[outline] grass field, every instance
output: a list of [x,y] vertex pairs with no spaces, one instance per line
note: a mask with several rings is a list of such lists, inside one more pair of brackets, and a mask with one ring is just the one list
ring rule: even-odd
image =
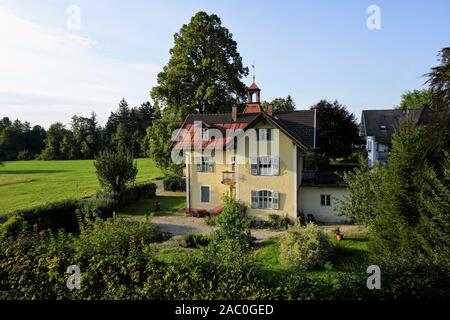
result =
[[[20,161],[4,162],[4,166],[0,166],[0,215],[18,209],[24,209],[54,201],[75,198],[79,198],[91,195],[95,193],[99,186],[92,160],[41,161]],[[150,159],[137,159],[138,171],[137,182],[149,181],[162,176],[161,172]]]

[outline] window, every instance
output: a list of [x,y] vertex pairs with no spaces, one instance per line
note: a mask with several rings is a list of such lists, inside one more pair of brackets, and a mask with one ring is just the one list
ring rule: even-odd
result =
[[261,156],[259,157],[250,157],[251,169],[251,174],[254,175],[262,175],[266,176],[279,175],[279,159],[278,157],[268,156]]
[[278,192],[273,192],[269,190],[261,190],[257,191],[252,191],[251,193],[252,197],[251,202],[251,207],[253,208],[266,209],[278,209],[279,207],[279,197]]
[[202,128],[202,141],[208,141],[209,139],[209,130],[206,128]]
[[259,174],[262,175],[272,175],[272,164],[271,157],[265,156],[259,158]]
[[272,139],[272,129],[259,129],[258,132],[258,139],[261,141],[271,141]]
[[196,169],[197,172],[213,172],[214,170],[214,162],[212,157],[200,157],[199,157],[195,159]]
[[331,206],[331,195],[323,195],[322,193],[321,198],[321,206]]
[[210,201],[210,187],[208,186],[201,186],[201,202],[204,203],[209,203]]

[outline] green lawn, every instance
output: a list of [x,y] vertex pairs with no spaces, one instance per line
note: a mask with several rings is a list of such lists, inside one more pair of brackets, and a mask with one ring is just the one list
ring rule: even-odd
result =
[[[356,235],[346,235],[345,239],[341,241],[336,241],[335,237],[329,237],[334,248],[332,257],[330,256],[329,261],[332,265],[331,270],[327,271],[328,274],[336,272],[350,272],[367,267],[368,251],[368,240],[366,235],[360,234]],[[268,273],[271,277],[280,277],[287,274],[293,270],[293,267],[282,264],[278,261],[279,253],[279,238],[272,238],[265,241],[262,247],[255,251],[255,257],[261,270]],[[325,274],[325,270],[313,270],[308,272],[310,275],[320,277]]]
[[[79,198],[94,194],[97,190],[99,186],[92,160],[41,161],[36,160],[34,161],[18,161],[4,162],[4,166],[0,166],[0,214],[19,209],[23,209],[53,201],[75,198]],[[139,171],[138,173],[137,182],[148,181],[162,176],[161,172],[150,159],[138,159],[137,162]]]
[[[171,196],[165,195],[163,196],[158,196],[155,198],[147,199],[143,199],[137,202],[131,204],[122,209],[120,213],[126,215],[138,217],[145,217],[145,215],[150,214],[157,216],[169,215],[181,210],[185,208],[186,196]],[[160,210],[156,212],[155,207],[156,199],[159,199],[160,203]]]

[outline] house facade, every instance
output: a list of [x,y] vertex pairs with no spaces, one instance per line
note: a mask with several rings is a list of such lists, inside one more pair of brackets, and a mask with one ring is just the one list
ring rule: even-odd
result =
[[387,161],[389,155],[389,151],[391,147],[392,137],[395,131],[399,129],[401,121],[407,117],[409,117],[413,126],[415,126],[432,121],[439,114],[426,107],[416,109],[404,110],[396,109],[374,110],[363,110],[361,115],[360,136],[365,139],[368,158],[368,164],[369,168],[373,168],[376,165],[382,164]]
[[238,113],[237,107],[233,106],[228,114],[200,114],[187,116],[179,132],[172,141],[172,152],[182,154],[185,164],[186,188],[186,206],[188,211],[208,210],[213,211],[221,207],[223,193],[232,192],[238,200],[247,206],[247,212],[252,216],[259,219],[266,219],[271,214],[288,217],[292,220],[303,218],[325,223],[340,223],[346,220],[336,214],[337,199],[342,199],[348,192],[341,180],[321,177],[313,170],[307,170],[304,165],[307,154],[316,149],[317,121],[315,110],[308,110],[285,112],[273,112],[271,105],[265,112],[260,109],[260,90],[254,82],[248,89],[247,103],[242,113]]

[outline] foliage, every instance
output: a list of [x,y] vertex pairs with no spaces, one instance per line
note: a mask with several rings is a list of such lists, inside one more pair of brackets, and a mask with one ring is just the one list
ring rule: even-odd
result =
[[289,95],[285,98],[277,98],[273,99],[270,103],[266,101],[262,101],[261,106],[262,110],[267,111],[269,105],[272,105],[273,109],[273,112],[277,112],[294,111],[295,109],[295,103],[291,96]]
[[65,127],[62,123],[57,122],[51,125],[47,131],[45,141],[45,148],[42,150],[41,157],[44,160],[60,160],[71,159],[73,152],[72,148],[73,146],[73,140],[72,133],[68,130]]
[[393,146],[388,163],[382,171],[378,182],[379,186],[375,195],[375,218],[370,228],[371,246],[371,254],[374,260],[387,262],[398,261],[402,262],[414,260],[419,263],[450,264],[450,190],[448,182],[440,173],[445,172],[449,162],[448,153],[443,168],[437,168],[430,165],[428,159],[434,147],[429,142],[426,127],[412,128],[409,121],[405,121],[393,140]]
[[327,158],[334,158],[347,157],[351,155],[353,150],[353,145],[359,142],[358,126],[354,115],[348,111],[346,107],[342,105],[337,101],[331,102],[324,100],[322,100],[310,108],[317,111],[317,140],[316,145],[319,153],[323,155]]
[[227,110],[236,101],[243,101],[246,91],[245,85],[241,82],[241,78],[248,75],[248,69],[243,67],[241,57],[237,51],[237,43],[232,39],[232,35],[229,30],[222,26],[220,18],[214,14],[209,15],[204,12],[198,12],[193,16],[188,24],[184,25],[174,36],[174,46],[170,51],[171,56],[169,61],[157,78],[158,85],[153,88],[151,92],[152,98],[166,108],[182,109],[183,117],[189,113],[214,113]]
[[153,122],[152,126],[148,127],[145,139],[147,148],[147,154],[166,175],[171,176],[181,176],[183,164],[176,164],[172,161],[170,147],[172,140],[168,137],[172,137],[174,130],[178,129],[183,120],[183,116],[178,109],[174,111],[166,108],[161,119]]
[[367,159],[360,157],[359,162],[359,166],[352,171],[342,173],[343,178],[347,183],[350,194],[349,196],[344,196],[344,199],[337,199],[337,211],[340,215],[344,216],[353,222],[363,224],[368,224],[375,218],[375,194],[379,187],[380,169],[376,166],[372,171],[368,168]]
[[95,159],[94,165],[96,169],[96,173],[101,186],[105,188],[114,194],[120,199],[127,185],[135,180],[138,171],[136,162],[128,152],[122,149],[116,152],[106,151],[101,152]]
[[309,223],[304,227],[298,224],[297,224],[288,228],[287,232],[283,234],[280,240],[280,254],[279,258],[281,263],[283,263],[295,266],[302,270],[310,269],[319,267],[323,267],[330,252],[331,248],[329,241],[326,235],[322,232],[320,228],[314,224]]
[[33,154],[31,155],[39,154],[43,147],[46,132],[42,127],[38,126],[31,127],[29,123],[16,120],[12,122],[9,118],[5,117],[0,120],[0,161],[11,160],[17,159],[18,155]]
[[439,52],[440,56],[439,60],[441,65],[431,68],[430,72],[425,75],[428,77],[427,83],[431,86],[430,87],[434,92],[436,97],[437,97],[435,105],[439,107],[443,110],[449,109],[450,101],[450,47],[445,47]]
[[417,109],[423,107],[433,108],[435,100],[435,95],[433,90],[429,88],[426,89],[409,91],[407,91],[401,96],[401,100],[399,108],[404,110],[411,109]]
[[284,217],[277,214],[269,214],[268,219],[268,227],[274,229],[284,229],[288,227],[291,223],[290,219],[288,217],[284,216]]
[[7,220],[1,224],[0,225],[0,241],[5,238],[15,236],[22,231],[25,226],[25,222],[22,216],[15,214],[10,216],[9,216]]
[[186,189],[186,181],[184,177],[174,176],[168,176],[170,177],[166,177],[163,181],[164,186],[164,190],[169,191],[185,191]]
[[247,252],[250,248],[251,241],[250,230],[250,220],[246,214],[246,207],[237,201],[233,195],[228,194],[224,194],[222,198],[223,206],[222,212],[217,218],[216,222],[219,228],[213,235],[211,243],[211,248],[217,247],[219,251],[221,247],[230,246],[240,252]]
[[210,241],[210,237],[201,234],[193,233],[190,233],[183,235],[180,244],[182,247],[189,248],[199,248],[204,247],[208,245]]
[[122,195],[122,204],[127,204],[131,203],[136,202],[142,199],[146,199],[154,197],[156,193],[156,184],[149,182],[151,183],[146,183],[134,184],[126,188]]

